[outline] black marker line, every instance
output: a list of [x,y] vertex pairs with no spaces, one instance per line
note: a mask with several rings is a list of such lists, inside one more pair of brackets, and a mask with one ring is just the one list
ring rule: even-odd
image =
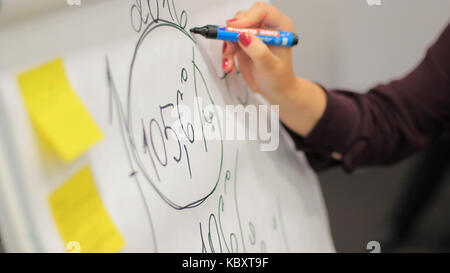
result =
[[222,238],[224,242],[226,248],[229,253],[230,253],[230,250],[226,241],[223,230],[222,226],[221,217],[221,207],[223,212],[224,203],[222,194],[219,198],[218,213],[219,225]]
[[213,213],[211,213],[209,218],[208,229],[208,238],[210,246],[211,249],[214,254],[215,252],[215,250],[212,242],[211,233],[211,219],[213,219],[215,224],[217,236],[218,238],[220,250],[220,253],[223,253],[222,248],[221,240],[218,226],[217,222],[216,217]]
[[145,129],[145,127],[143,119],[141,119],[141,121],[143,129],[144,148],[144,154],[148,153],[152,163],[152,165],[155,171],[156,176],[157,176],[158,181],[161,181],[158,170],[157,169],[156,165],[151,152],[149,148],[147,137]]
[[279,196],[276,197],[277,207],[278,211],[280,220],[280,227],[282,232],[283,240],[285,244],[287,252],[290,252],[288,244],[288,242],[284,225],[282,213],[281,208],[281,202]]
[[192,175],[190,163],[190,160],[186,145],[184,144],[185,153],[186,153],[188,167],[190,176],[190,179],[192,179]]
[[207,250],[204,242],[202,230],[201,222],[199,223],[200,233],[201,239],[202,249],[202,253],[207,253]]
[[236,212],[238,220],[241,238],[243,247],[244,253],[246,253],[246,249],[244,237],[242,227],[239,211],[238,203],[237,198],[237,173],[238,161],[239,149],[237,149],[236,152],[235,161],[234,180],[234,195]]
[[[110,89],[110,93],[114,96],[116,104],[117,110],[117,114],[120,120],[120,116],[122,118],[121,111],[123,115],[123,110],[120,104],[118,95],[115,84],[112,78],[108,56],[105,56],[107,73],[108,85]],[[153,239],[155,252],[156,254],[158,251],[157,243],[154,226],[152,218],[149,207],[143,194],[143,192],[137,176],[133,176],[138,187],[141,196],[141,200],[144,202],[145,208],[149,222],[151,230],[151,234]],[[123,130],[124,124],[119,121],[121,137],[124,144],[126,148],[127,159],[131,167],[132,172],[136,172],[133,166],[133,163],[127,147],[127,144]]]
[[256,232],[254,224],[251,222],[249,222],[249,227],[251,234],[250,236],[249,234],[249,241],[251,245],[255,245],[256,243]]

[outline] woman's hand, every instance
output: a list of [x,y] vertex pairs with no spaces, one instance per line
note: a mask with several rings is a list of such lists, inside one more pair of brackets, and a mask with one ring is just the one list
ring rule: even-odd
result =
[[[244,79],[252,90],[261,94],[266,97],[277,97],[283,93],[293,89],[296,84],[296,78],[293,71],[292,62],[292,48],[272,46],[270,48],[261,41],[258,37],[253,34],[244,33],[239,35],[239,43],[225,42],[223,49],[223,68],[226,73],[232,73],[236,71],[235,56]],[[293,22],[274,7],[262,2],[257,2],[247,11],[239,11],[233,19],[227,21],[228,26],[236,28],[257,28],[281,30],[293,32]]]
[[[264,96],[271,104],[280,106],[280,119],[292,130],[303,136],[307,136],[318,122],[323,114],[326,104],[325,92],[317,85],[304,79],[295,77],[292,62],[292,49],[287,47],[267,46],[256,35],[243,33],[239,35],[239,43],[225,42],[223,46],[223,70],[227,73],[232,73],[236,71],[236,59],[244,79],[252,90]],[[257,2],[247,11],[239,11],[233,19],[227,21],[228,26],[236,28],[256,28],[280,30],[294,32],[292,21],[273,6],[263,2]]]

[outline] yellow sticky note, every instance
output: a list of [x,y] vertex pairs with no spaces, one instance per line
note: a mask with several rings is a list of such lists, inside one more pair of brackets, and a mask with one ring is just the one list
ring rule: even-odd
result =
[[50,62],[19,75],[18,81],[25,103],[27,109],[38,133],[63,160],[67,161],[71,161],[75,159],[85,152],[90,147],[103,138],[103,134],[81,101],[72,88],[66,76],[62,59],[58,58]]
[[75,243],[82,253],[117,252],[123,247],[125,241],[113,222],[104,206],[96,187],[89,167],[86,166],[68,180],[59,188],[49,196],[49,202],[52,213],[60,233],[66,245],[65,246],[72,248]]

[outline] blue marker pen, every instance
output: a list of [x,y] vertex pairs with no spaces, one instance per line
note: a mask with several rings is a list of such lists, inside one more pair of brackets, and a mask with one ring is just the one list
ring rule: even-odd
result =
[[234,28],[227,26],[208,25],[203,27],[196,27],[189,30],[193,33],[200,34],[205,37],[211,39],[215,39],[234,42],[238,42],[238,37],[240,33],[246,33],[244,32],[252,33],[259,37],[265,44],[269,45],[290,47],[298,44],[299,37],[291,32],[279,31],[275,30],[253,29],[248,29]]

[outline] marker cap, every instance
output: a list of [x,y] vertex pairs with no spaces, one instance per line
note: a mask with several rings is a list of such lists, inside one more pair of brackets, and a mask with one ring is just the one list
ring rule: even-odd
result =
[[298,44],[299,40],[299,39],[298,35],[294,34],[293,36],[293,40],[292,44],[293,46]]

